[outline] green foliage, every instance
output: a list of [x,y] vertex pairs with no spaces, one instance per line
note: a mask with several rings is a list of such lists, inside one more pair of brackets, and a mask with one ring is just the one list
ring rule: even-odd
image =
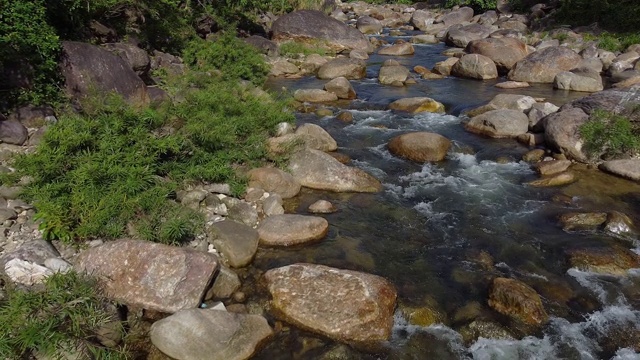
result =
[[327,55],[327,51],[325,47],[321,46],[323,44],[309,45],[293,41],[289,41],[281,44],[279,48],[280,54],[284,56],[290,57],[294,57],[300,54],[307,56],[311,54],[318,54],[323,56]]
[[114,315],[106,310],[107,301],[92,279],[71,272],[66,274],[57,273],[47,279],[41,291],[27,291],[15,288],[8,288],[5,300],[0,303],[0,359],[25,359],[37,352],[41,356],[56,358],[63,356],[64,350],[79,349],[86,349],[93,359],[130,359],[125,350],[105,348],[95,340],[96,331],[106,325],[113,326]]
[[580,127],[579,131],[584,143],[584,148],[586,152],[592,159],[616,157],[636,152],[640,150],[640,138],[636,132],[628,118],[602,110],[595,110],[588,121]]
[[3,94],[2,89],[4,84],[0,84],[0,101],[0,108],[8,106],[13,103],[23,103],[28,102],[36,104],[53,103],[59,100],[59,85],[60,79],[57,64],[57,59],[60,49],[60,42],[55,30],[47,22],[45,2],[41,0],[20,1],[14,0],[0,0],[0,74],[4,68],[19,69],[26,77],[30,83],[27,88],[15,88],[6,89],[7,93]]
[[636,0],[620,0],[616,1],[608,0],[562,0],[558,18],[563,22],[572,25],[589,25],[596,22],[604,29],[622,32],[636,32],[640,26],[640,3]]
[[640,34],[636,33],[619,34],[615,33],[604,32],[598,36],[587,34],[583,35],[583,38],[588,41],[597,41],[600,48],[610,51],[615,52],[619,52],[624,51],[631,45],[640,43]]
[[248,80],[257,85],[262,85],[266,78],[268,71],[268,67],[261,56],[255,48],[249,45],[235,36],[235,32],[228,28],[224,33],[213,41],[204,40],[197,38],[191,41],[185,50],[183,57],[186,63],[194,67],[197,71],[210,72],[215,69],[220,70],[225,79],[241,79]]
[[491,10],[495,10],[497,5],[497,0],[446,0],[445,7],[449,8],[457,5],[462,6],[468,6],[473,8],[477,12]]

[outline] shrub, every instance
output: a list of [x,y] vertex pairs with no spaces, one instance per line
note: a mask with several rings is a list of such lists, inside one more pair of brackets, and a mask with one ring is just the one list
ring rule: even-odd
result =
[[47,279],[44,284],[44,288],[39,291],[29,291],[8,287],[6,297],[0,304],[0,357],[4,359],[24,359],[35,353],[52,358],[62,357],[65,350],[72,346],[88,351],[94,359],[125,359],[130,358],[125,350],[105,348],[96,341],[96,331],[107,324],[113,326],[114,315],[106,310],[107,301],[92,279],[71,272],[66,274],[57,273]]
[[589,25],[596,22],[604,29],[623,32],[635,32],[640,26],[640,4],[635,0],[621,0],[617,1],[599,0],[562,0],[558,15],[558,19],[563,22],[572,25]]
[[497,4],[497,0],[447,0],[445,6],[448,8],[458,5],[461,6],[468,6],[473,8],[477,12],[483,12],[488,10],[492,10],[496,9]]
[[311,54],[327,55],[327,49],[323,45],[319,43],[314,45],[308,45],[293,41],[289,41],[291,42],[286,42],[280,45],[279,50],[281,55],[291,57],[301,54],[307,56]]
[[593,159],[618,157],[636,152],[640,150],[640,139],[628,118],[606,111],[598,109],[594,111],[587,122],[580,127],[580,134],[584,142],[584,148],[587,154]]

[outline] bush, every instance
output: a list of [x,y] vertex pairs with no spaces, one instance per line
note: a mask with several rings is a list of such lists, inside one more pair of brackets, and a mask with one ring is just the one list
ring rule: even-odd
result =
[[584,148],[586,152],[592,159],[609,158],[613,158],[631,154],[640,150],[640,138],[628,118],[599,109],[594,111],[587,122],[581,126],[579,130],[584,143]]
[[475,12],[483,12],[489,10],[495,10],[497,5],[497,0],[447,0],[445,6],[448,8],[458,5],[461,6],[468,6],[473,8]]
[[636,32],[640,26],[640,3],[636,0],[621,0],[617,1],[603,0],[562,0],[561,6],[558,15],[558,19],[565,23],[576,26],[589,25],[596,22],[603,28],[609,30],[623,32]]
[[0,357],[4,359],[22,359],[31,358],[35,353],[52,358],[62,357],[65,351],[71,347],[86,349],[93,359],[125,359],[130,358],[124,350],[105,348],[96,341],[96,331],[106,325],[113,326],[114,315],[106,310],[107,301],[93,280],[72,272],[65,274],[57,273],[47,279],[41,291],[27,291],[15,288],[7,288],[6,298],[0,304]]
[[315,45],[308,45],[293,41],[280,44],[279,51],[281,55],[289,57],[294,57],[299,54],[307,56],[311,54],[318,54],[324,56],[328,53],[326,47],[319,43]]

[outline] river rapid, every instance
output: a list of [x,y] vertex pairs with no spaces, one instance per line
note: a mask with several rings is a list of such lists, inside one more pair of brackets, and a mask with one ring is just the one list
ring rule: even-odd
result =
[[[409,68],[419,64],[428,68],[447,57],[440,54],[447,48],[443,44],[415,45],[416,55],[404,57],[373,56],[368,60],[367,79],[352,81],[359,98],[343,106],[354,115],[354,121],[348,125],[332,117],[319,118],[314,114],[297,114],[298,124],[309,122],[322,126],[337,140],[340,152],[351,156],[351,165],[363,169],[380,179],[385,189],[377,194],[342,194],[308,190],[286,204],[288,212],[306,213],[307,206],[320,198],[334,202],[339,212],[325,216],[331,225],[328,237],[318,244],[292,249],[260,249],[253,266],[261,271],[298,262],[307,262],[373,273],[389,279],[397,288],[400,307],[428,307],[440,315],[439,321],[429,326],[411,325],[399,310],[396,315],[393,338],[385,347],[373,353],[357,351],[294,328],[286,328],[279,332],[275,340],[257,355],[257,359],[638,359],[640,355],[628,346],[640,343],[640,273],[631,272],[623,277],[602,276],[568,267],[566,249],[586,247],[608,247],[617,244],[636,248],[636,239],[621,239],[602,232],[566,232],[558,225],[557,216],[570,211],[622,211],[637,221],[640,210],[640,185],[585,168],[577,168],[579,182],[560,188],[534,188],[523,184],[539,177],[520,157],[530,149],[510,139],[488,139],[466,132],[458,116],[464,110],[487,102],[500,92],[530,95],[560,105],[587,94],[554,90],[548,84],[513,90],[501,90],[493,86],[497,81],[477,81],[449,77],[439,80],[417,80],[417,84],[403,87],[382,86],[376,81],[380,65],[386,59],[393,58]],[[520,329],[487,305],[489,283],[496,276],[515,278],[531,286],[542,296],[550,320],[541,330]],[[397,135],[414,131],[437,132],[453,141],[446,161],[421,165],[392,156],[386,148],[387,141]],[[416,115],[399,114],[384,109],[397,98],[427,96],[446,104],[447,115],[427,113]],[[512,339],[465,339],[462,334],[472,318],[498,324],[512,335]],[[310,77],[296,80],[272,79],[268,85],[272,89],[322,88],[324,81]],[[390,44],[397,37],[384,37]]]

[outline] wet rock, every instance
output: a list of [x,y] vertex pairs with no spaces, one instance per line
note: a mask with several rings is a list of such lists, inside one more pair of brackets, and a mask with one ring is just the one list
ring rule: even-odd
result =
[[320,89],[299,89],[294,92],[293,96],[295,100],[302,102],[309,102],[313,103],[318,102],[327,102],[336,101],[338,98],[336,94]]
[[459,61],[454,64],[451,70],[451,74],[460,77],[483,80],[490,79],[494,79],[498,77],[497,69],[495,63],[489,58],[485,56],[477,54],[469,54],[463,56]]
[[569,48],[560,46],[555,46],[539,50],[529,55],[525,58],[517,62],[513,69],[509,72],[508,79],[516,81],[523,81],[531,83],[552,83],[556,75],[561,72],[570,70],[576,67],[582,59],[582,57]]
[[144,241],[130,240],[119,240],[89,249],[79,255],[76,262],[76,267],[79,271],[96,276],[100,283],[111,298],[129,305],[138,306],[147,309],[170,313],[199,306],[204,294],[218,267],[217,256],[184,248],[178,248]]
[[213,285],[206,295],[205,299],[228,299],[240,288],[241,284],[240,280],[238,276],[234,271],[230,269],[225,266],[220,266],[219,270],[215,277]]
[[337,210],[334,205],[330,202],[325,200],[318,200],[309,206],[308,210],[310,213],[319,214],[324,214],[333,213],[337,211]]
[[256,230],[243,224],[228,220],[215,223],[210,227],[209,232],[210,241],[225,258],[229,266],[236,268],[245,266],[251,263],[258,247],[259,240],[259,236]]
[[495,278],[492,284],[488,302],[491,307],[498,312],[530,325],[540,325],[548,321],[548,316],[544,308],[540,297],[534,289],[523,283],[515,279],[501,278]]
[[382,30],[383,27],[381,22],[378,20],[369,16],[363,16],[359,17],[356,23],[356,28],[364,34],[379,34]]
[[414,132],[396,136],[389,141],[388,145],[389,151],[395,155],[414,161],[421,162],[443,161],[451,145],[451,141],[444,137],[438,134],[426,132]]
[[632,220],[625,214],[617,211],[613,211],[608,213],[605,225],[605,230],[611,233],[619,235],[625,235],[629,234],[636,233],[636,230]]
[[545,154],[545,150],[543,149],[534,149],[524,154],[522,158],[523,161],[532,163],[541,161],[544,158]]
[[306,330],[321,334],[337,341],[364,347],[380,344],[390,338],[393,324],[393,315],[397,295],[393,285],[383,278],[377,276],[354,271],[331,268],[326,266],[309,264],[295,264],[267,271],[264,276],[271,296],[271,312],[278,318]]
[[468,7],[462,7],[457,10],[454,10],[444,15],[436,21],[444,23],[448,27],[452,25],[463,23],[471,20],[474,16],[474,12],[472,8]]
[[465,48],[471,41],[483,39],[487,38],[494,30],[494,28],[479,24],[472,24],[468,25],[456,25],[452,26],[448,29],[445,41],[448,45],[463,48]]
[[516,110],[501,109],[489,111],[474,117],[465,124],[465,129],[471,132],[480,134],[495,138],[517,137],[518,135],[527,133],[528,129],[528,118],[523,112]]
[[354,118],[352,113],[348,111],[342,111],[336,115],[336,119],[342,121],[340,122],[349,123],[353,122]]
[[409,324],[418,326],[425,327],[437,324],[442,324],[446,323],[446,314],[439,309],[435,306],[429,305],[421,307],[411,307],[401,306],[401,311],[404,317]]
[[325,219],[320,217],[289,214],[270,216],[262,222],[257,230],[260,237],[260,244],[267,246],[288,246],[299,245],[320,240],[326,236],[329,224]]
[[569,261],[570,266],[585,271],[608,275],[621,276],[625,276],[628,270],[634,268],[640,268],[640,259],[638,255],[627,249],[619,246],[613,247],[596,247],[577,249],[571,249],[566,251]]
[[251,358],[259,348],[273,333],[266,319],[261,316],[232,313],[224,311],[209,309],[191,309],[183,310],[156,322],[152,325],[149,333],[151,342],[165,354],[179,360],[245,360]]
[[604,162],[598,167],[603,171],[631,180],[636,181],[640,181],[640,159],[625,159],[623,160],[612,160]]
[[411,98],[405,98],[397,100],[389,104],[388,108],[392,110],[409,112],[414,114],[423,112],[444,113],[445,109],[443,104],[430,98],[426,97],[415,97]]
[[294,179],[292,175],[277,168],[265,167],[254,169],[248,172],[249,184],[250,187],[262,188],[264,190],[270,193],[274,193],[279,195],[284,199],[295,197],[300,191],[301,186],[299,182]]
[[276,193],[270,195],[267,199],[264,200],[263,205],[263,211],[266,216],[280,215],[284,214],[283,201],[282,197]]
[[23,145],[28,138],[28,132],[24,125],[18,121],[12,120],[2,120],[0,123],[0,142],[16,145]]
[[465,343],[470,344],[481,338],[499,340],[515,340],[515,338],[508,329],[495,322],[484,320],[476,320],[462,327],[459,331]]
[[558,73],[555,77],[553,83],[555,88],[559,89],[586,92],[595,92],[603,90],[604,86],[603,85],[602,79],[599,73],[591,70],[575,70],[571,72],[566,71]]
[[332,80],[325,84],[325,90],[336,95],[340,99],[353,99],[357,98],[356,93],[351,84],[345,77],[339,77]]
[[556,174],[536,180],[527,183],[527,185],[535,187],[553,187],[567,185],[577,181],[577,179],[574,173],[570,171],[560,173]]
[[553,160],[549,161],[543,161],[538,163],[534,165],[534,169],[541,175],[550,175],[557,174],[563,172],[567,170],[571,164],[571,160]]
[[479,54],[487,57],[495,63],[499,71],[503,72],[507,72],[513,68],[517,62],[525,58],[528,54],[526,45],[518,39],[512,38],[489,38],[487,39],[482,39],[469,42],[466,48],[466,51],[471,54]]
[[309,149],[305,149],[292,155],[290,160],[289,167],[294,178],[304,186],[315,189],[343,192],[376,192],[380,191],[382,187],[379,181],[362,170],[344,165],[326,153],[317,150]]
[[319,68],[317,76],[320,79],[334,79],[340,77],[344,77],[350,80],[353,80],[365,78],[366,74],[366,65],[363,61],[346,58],[337,58],[326,63]]
[[510,81],[507,81],[496,84],[495,87],[503,89],[512,89],[525,88],[530,87],[530,84],[526,82]]
[[407,79],[409,75],[409,70],[405,66],[399,65],[393,65],[389,66],[382,66],[380,69],[378,78],[380,83],[384,85],[391,85],[395,83],[404,83]]
[[607,213],[578,213],[572,212],[570,213],[562,214],[559,218],[560,223],[564,231],[582,230],[593,229],[598,227],[605,223],[607,217]]
[[578,108],[570,107],[559,112],[549,115],[543,119],[543,123],[546,143],[553,149],[565,154],[568,158],[580,161],[585,161],[587,157],[582,149],[583,143],[581,139],[579,130],[581,126],[587,121],[589,117],[585,112]]
[[309,10],[298,10],[279,17],[273,24],[271,29],[272,33],[272,40],[278,42],[290,40],[305,41],[312,39],[320,40],[325,43],[333,50],[339,52],[345,50],[357,49],[365,51],[369,49],[369,43],[364,35],[356,29],[348,26],[342,22],[332,18],[319,11]]
[[444,76],[449,76],[453,67],[459,60],[459,58],[449,58],[444,61],[438,62],[434,65],[433,72]]

